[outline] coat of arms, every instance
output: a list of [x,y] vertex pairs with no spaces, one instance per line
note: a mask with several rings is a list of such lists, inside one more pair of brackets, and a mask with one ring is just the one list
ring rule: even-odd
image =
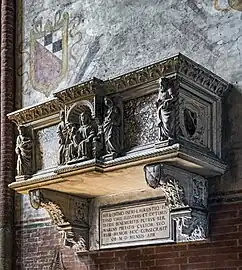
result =
[[145,174],[145,178],[148,185],[153,188],[155,189],[157,188],[163,183],[164,177],[163,165],[160,163],[154,163],[156,164],[151,164],[145,165],[144,170]]
[[30,55],[31,59],[30,64],[30,74],[32,86],[38,91],[44,93],[47,97],[57,87],[64,78],[66,74],[68,66],[68,26],[69,18],[68,13],[64,13],[62,17],[59,12],[57,12],[53,21],[47,20],[43,28],[42,21],[38,21],[31,32],[30,37]]

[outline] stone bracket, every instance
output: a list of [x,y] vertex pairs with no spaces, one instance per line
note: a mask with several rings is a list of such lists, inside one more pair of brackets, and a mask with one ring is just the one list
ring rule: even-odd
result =
[[160,163],[153,164],[149,164],[144,167],[146,181],[149,186],[155,189],[158,188],[162,189],[165,195],[167,204],[170,210],[171,218],[174,223],[175,237],[175,241],[178,242],[205,240],[208,234],[207,202],[207,179],[180,169]]
[[53,223],[63,234],[65,245],[70,247],[76,252],[83,252],[88,250],[89,236],[88,238],[89,230],[89,224],[88,220],[89,208],[89,201],[86,199],[71,195],[54,191],[43,189],[37,189],[29,191],[29,196],[30,202],[32,207],[36,209],[43,208],[47,211]]

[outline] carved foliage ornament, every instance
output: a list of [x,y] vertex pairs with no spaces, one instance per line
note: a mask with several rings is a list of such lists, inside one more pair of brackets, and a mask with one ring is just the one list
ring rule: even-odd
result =
[[[75,252],[82,252],[87,250],[87,240],[86,242],[87,237],[88,225],[87,221],[88,211],[87,205],[84,202],[80,204],[74,204],[78,207],[78,212],[74,218],[74,223],[76,224],[81,223],[83,227],[81,231],[78,227],[74,227],[77,225],[72,225],[72,220],[68,220],[63,211],[60,205],[44,197],[40,190],[33,190],[29,192],[29,196],[30,202],[32,207],[36,209],[43,208],[47,211],[54,225],[58,226],[61,231],[63,231],[63,235],[66,245],[70,246]],[[77,212],[76,208],[74,212]],[[83,209],[80,208],[82,205]]]
[[174,209],[181,208],[186,206],[185,201],[185,197],[184,190],[182,186],[180,186],[179,182],[172,176],[164,173],[163,165],[160,163],[156,163],[158,164],[150,164],[145,166],[144,168],[146,181],[149,186],[155,189],[159,187],[164,191],[168,205],[170,209]]
[[211,76],[211,73],[207,70],[200,67],[186,57],[183,56],[179,58],[179,72],[198,84],[208,89],[219,96],[223,96],[222,95],[226,90],[228,88],[228,84],[224,81],[222,81],[219,77],[215,76]]

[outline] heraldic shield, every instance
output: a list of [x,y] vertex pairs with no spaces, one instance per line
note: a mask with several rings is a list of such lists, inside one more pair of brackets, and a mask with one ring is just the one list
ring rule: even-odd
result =
[[66,75],[68,67],[68,29],[69,17],[68,13],[64,13],[62,17],[60,13],[61,12],[57,12],[53,21],[48,20],[43,28],[42,21],[38,21],[31,32],[30,37],[31,42],[30,43],[30,76],[32,85],[34,89],[49,96],[52,91],[57,88],[60,83]]
[[162,183],[164,179],[164,177],[163,164],[159,163],[154,163],[156,164],[149,164],[144,167],[145,177],[147,184],[151,187],[155,189],[155,188],[159,187]]

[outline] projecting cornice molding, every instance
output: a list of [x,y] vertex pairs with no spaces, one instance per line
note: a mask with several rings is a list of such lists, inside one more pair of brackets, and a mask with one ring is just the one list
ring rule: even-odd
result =
[[117,77],[104,81],[100,79],[96,78],[54,93],[54,98],[45,102],[13,112],[7,115],[9,119],[19,125],[25,125],[29,123],[58,113],[65,104],[72,103],[79,100],[84,99],[89,96],[93,96],[97,94],[102,96],[117,93],[149,83],[159,79],[161,77],[170,77],[175,75],[179,78],[183,78],[213,94],[220,97],[224,94],[229,87],[230,84],[221,78],[195,62],[181,54],[175,56],[151,65]]

